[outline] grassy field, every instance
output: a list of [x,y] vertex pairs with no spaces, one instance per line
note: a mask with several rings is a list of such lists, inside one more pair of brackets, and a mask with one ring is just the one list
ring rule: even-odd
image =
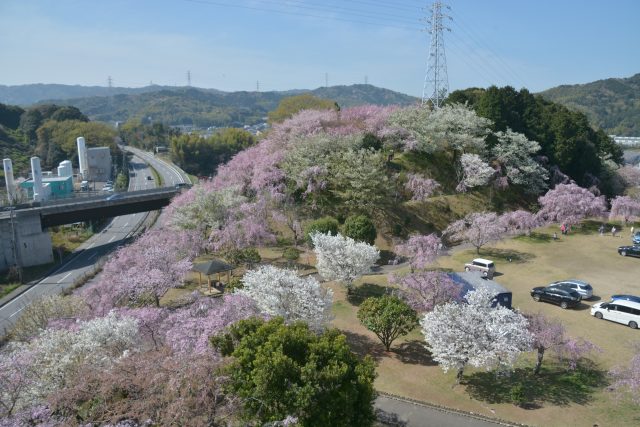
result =
[[[542,312],[563,322],[569,335],[588,339],[603,350],[592,355],[594,367],[587,371],[567,372],[555,365],[550,354],[545,357],[544,370],[540,378],[532,378],[527,371],[533,365],[532,354],[523,357],[513,378],[501,379],[492,374],[467,370],[466,384],[455,386],[454,372],[445,374],[430,358],[423,346],[423,338],[418,329],[403,339],[394,343],[392,352],[387,353],[374,335],[361,326],[356,316],[358,305],[366,295],[379,295],[387,291],[388,284],[384,275],[365,276],[358,283],[357,296],[347,298],[342,286],[327,283],[335,292],[334,324],[346,334],[355,351],[373,356],[378,364],[376,386],[379,390],[433,403],[532,425],[640,425],[640,408],[617,400],[606,391],[606,371],[614,365],[627,362],[633,353],[632,344],[640,342],[640,332],[615,323],[594,319],[589,312],[590,305],[618,293],[638,294],[640,259],[620,257],[617,253],[617,246],[629,244],[628,230],[623,230],[622,237],[599,236],[596,230],[598,224],[590,224],[583,229],[575,231],[554,241],[551,237],[554,228],[538,230],[532,236],[505,240],[482,250],[480,255],[495,260],[499,274],[494,279],[513,291],[513,306],[525,312]],[[588,281],[594,286],[595,297],[575,309],[563,310],[557,306],[533,301],[529,294],[530,288],[565,278],[576,278]],[[438,260],[439,267],[461,271],[464,263],[477,256],[474,250],[459,249]],[[525,409],[508,402],[508,392],[515,381],[527,388],[535,403]]]

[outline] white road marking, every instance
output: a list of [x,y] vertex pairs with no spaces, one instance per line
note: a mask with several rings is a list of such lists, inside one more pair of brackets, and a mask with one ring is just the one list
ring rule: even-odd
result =
[[18,314],[28,306],[24,306],[17,311],[10,315],[9,318],[10,318]]
[[56,282],[56,283],[60,283],[65,280],[68,276],[72,274],[72,272],[68,272],[65,276]]
[[107,242],[110,243],[116,238],[116,237],[117,236],[112,236],[112,238]]
[[126,228],[129,224],[129,222],[125,223],[123,227]]
[[98,252],[96,252],[90,256],[87,260],[91,260],[93,258],[98,255]]

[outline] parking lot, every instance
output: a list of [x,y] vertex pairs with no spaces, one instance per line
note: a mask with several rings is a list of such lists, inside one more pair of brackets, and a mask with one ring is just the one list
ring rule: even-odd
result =
[[[632,344],[640,342],[640,330],[633,330],[621,324],[596,319],[590,315],[590,307],[597,302],[609,300],[612,294],[625,294],[640,295],[640,258],[623,257],[618,254],[617,247],[631,243],[628,229],[624,229],[614,238],[610,233],[600,237],[597,231],[577,230],[566,236],[562,235],[555,241],[551,238],[554,228],[541,229],[530,238],[524,237],[502,241],[482,250],[479,256],[495,260],[497,273],[493,279],[513,292],[513,306],[525,312],[534,312],[538,311],[561,320],[572,337],[584,337],[600,347],[603,351],[595,357],[606,367],[627,362],[633,351]],[[584,280],[593,286],[594,298],[582,301],[577,307],[564,310],[556,305],[544,302],[535,302],[529,293],[534,286],[545,286],[554,281],[570,278]],[[452,255],[441,259],[440,266],[459,271],[464,263],[477,256],[473,250],[454,251]]]

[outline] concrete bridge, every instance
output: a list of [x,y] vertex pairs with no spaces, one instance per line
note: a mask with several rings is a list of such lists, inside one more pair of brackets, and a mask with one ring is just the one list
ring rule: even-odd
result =
[[80,197],[22,205],[0,211],[0,271],[5,270],[17,264],[23,267],[48,263],[53,261],[52,248],[50,236],[46,230],[48,227],[103,218],[107,218],[159,209],[169,204],[171,198],[180,191],[174,188],[160,188],[132,192],[108,194],[90,197]]

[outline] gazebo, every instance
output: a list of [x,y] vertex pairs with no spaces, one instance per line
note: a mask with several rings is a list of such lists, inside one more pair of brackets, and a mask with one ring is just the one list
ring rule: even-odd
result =
[[227,272],[227,283],[230,279],[230,272],[232,272],[234,268],[233,266],[219,260],[212,260],[204,262],[193,265],[192,271],[197,271],[199,274],[199,286],[203,285],[202,284],[202,274],[207,275],[209,291],[211,291],[211,280],[210,276],[213,274],[217,274],[217,281],[220,282],[220,273]]

